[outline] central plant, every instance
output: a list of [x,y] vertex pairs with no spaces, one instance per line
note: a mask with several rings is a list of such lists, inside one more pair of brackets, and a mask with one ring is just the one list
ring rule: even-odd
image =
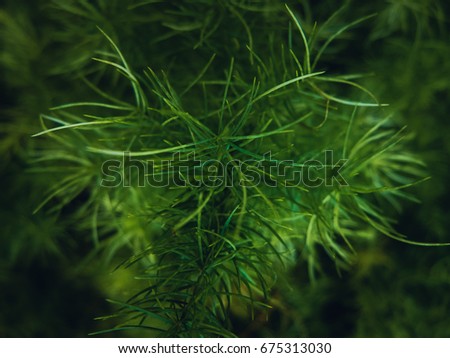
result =
[[[409,196],[402,190],[423,178],[421,163],[406,150],[402,141],[405,131],[392,120],[386,108],[365,88],[355,82],[359,76],[352,74],[335,75],[321,61],[342,33],[371,16],[337,28],[332,18],[321,27],[313,26],[306,30],[293,8],[284,7],[282,20],[267,16],[272,8],[260,10],[225,2],[211,5],[203,22],[196,21],[194,4],[188,3],[164,22],[155,39],[165,53],[164,60],[153,60],[154,54],[138,49],[122,53],[122,42],[106,28],[95,30],[103,37],[93,65],[86,64],[84,82],[93,92],[94,100],[61,105],[42,117],[40,164],[55,174],[55,181],[38,210],[51,201],[59,209],[83,195],[84,201],[76,205],[73,215],[92,232],[96,255],[101,253],[106,262],[113,262],[124,249],[130,256],[121,266],[132,266],[142,289],[124,302],[113,301],[121,306],[117,316],[121,321],[114,330],[135,328],[148,329],[162,336],[233,336],[232,316],[248,310],[250,317],[277,304],[270,294],[278,281],[299,261],[307,261],[311,278],[320,272],[324,252],[335,263],[338,270],[348,267],[354,261],[357,250],[382,236],[409,242],[394,230],[387,206],[398,207],[398,199]],[[146,56],[160,68],[135,70]],[[227,21],[238,27],[227,36],[216,28],[228,26]],[[181,48],[164,48],[165,40],[173,37],[172,46],[180,44]],[[129,12],[150,6],[145,2]]]

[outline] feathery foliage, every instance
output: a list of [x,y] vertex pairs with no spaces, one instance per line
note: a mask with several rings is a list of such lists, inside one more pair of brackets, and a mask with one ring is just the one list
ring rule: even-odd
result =
[[[35,183],[33,200],[28,201],[34,220],[42,220],[35,235],[23,231],[16,244],[4,243],[12,262],[18,257],[28,236],[36,236],[31,247],[62,258],[82,241],[82,255],[77,251],[77,270],[91,264],[131,273],[135,277],[124,284],[131,293],[110,298],[118,312],[102,318],[118,323],[115,327],[102,329],[95,334],[125,331],[135,334],[184,337],[228,337],[237,335],[235,316],[255,321],[259,315],[285,309],[276,292],[298,286],[301,301],[301,284],[291,277],[296,270],[306,270],[310,279],[320,281],[331,262],[340,274],[360,262],[359,253],[376,249],[383,239],[422,246],[443,246],[447,243],[406,237],[397,231],[395,217],[406,200],[416,201],[410,187],[429,179],[422,158],[411,150],[411,133],[402,117],[379,99],[378,79],[348,60],[348,47],[358,41],[358,30],[374,43],[408,30],[409,17],[416,16],[419,31],[430,31],[428,20],[434,16],[442,20],[442,8],[432,1],[392,2],[377,16],[377,5],[364,6],[348,19],[351,1],[330,12],[328,2],[228,1],[102,1],[39,1],[34,5],[46,20],[37,32],[32,7],[11,6],[0,13],[1,32],[15,35],[6,39],[0,60],[9,84],[25,104],[5,110],[7,121],[0,144],[4,155],[20,159],[22,171]],[[406,81],[411,71],[402,76],[400,63],[391,77]],[[404,106],[414,101],[406,95],[394,105]],[[62,231],[71,229],[74,235],[70,241]],[[447,84],[433,80],[433,85],[441,88]],[[32,91],[28,90],[30,78],[35,78]]]

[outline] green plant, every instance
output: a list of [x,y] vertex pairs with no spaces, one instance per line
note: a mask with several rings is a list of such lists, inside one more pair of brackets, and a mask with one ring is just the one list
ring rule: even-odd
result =
[[[331,261],[339,273],[357,262],[357,252],[373,249],[383,237],[424,246],[445,245],[411,240],[396,231],[394,217],[404,199],[413,199],[409,187],[428,178],[422,160],[410,150],[405,126],[363,83],[370,76],[348,72],[345,61],[335,63],[354,29],[375,20],[367,10],[359,19],[345,20],[345,6],[318,25],[308,2],[283,4],[276,1],[181,1],[176,3],[120,1],[74,1],[48,2],[49,27],[59,30],[47,39],[49,48],[57,47],[45,73],[55,81],[54,86],[68,85],[74,92],[60,94],[43,82],[39,84],[48,89],[51,112],[39,108],[41,130],[33,122],[34,139],[18,152],[33,163],[29,169],[47,190],[34,211],[73,228],[75,237],[88,237],[92,248],[79,259],[80,268],[98,259],[106,269],[131,270],[136,280],[122,284],[135,292],[126,297],[122,294],[111,302],[118,306],[118,326],[97,333],[139,329],[149,335],[188,337],[195,336],[235,336],[234,319],[254,318],[273,309],[284,310],[276,291],[291,284],[290,273],[304,263],[311,279],[319,278]],[[384,31],[374,28],[373,39],[386,36]],[[4,16],[3,23],[11,28],[18,24]],[[15,68],[16,64],[5,58],[3,66]],[[294,176],[286,180],[286,173],[302,174],[302,180]],[[19,90],[27,83],[28,74],[23,82],[16,80]],[[155,184],[163,178],[169,182],[164,186]],[[23,30],[24,48],[29,40]],[[317,14],[328,13],[317,6]],[[32,69],[32,62],[20,65]]]

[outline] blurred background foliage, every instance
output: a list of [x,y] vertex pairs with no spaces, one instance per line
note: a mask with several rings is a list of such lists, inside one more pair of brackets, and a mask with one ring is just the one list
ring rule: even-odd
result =
[[[127,84],[120,80],[120,76],[92,58],[108,51],[110,47],[97,25],[120,45],[120,50],[135,69],[165,69],[176,89],[186,88],[214,52],[217,56],[211,66],[213,72],[225,74],[232,53],[236,62],[258,61],[245,46],[266,42],[270,47],[289,22],[284,2],[272,0],[188,1],[56,0],[6,1],[0,11],[0,65],[1,73],[0,178],[3,190],[0,196],[0,337],[84,337],[93,332],[108,328],[112,323],[93,319],[111,314],[116,310],[104,298],[125,299],[142,288],[132,278],[133,268],[112,270],[129,255],[123,248],[132,240],[125,238],[108,252],[96,250],[92,240],[95,211],[85,209],[91,194],[83,188],[68,195],[67,201],[33,213],[59,174],[36,170],[35,162],[42,153],[44,138],[30,138],[43,129],[39,117],[54,105],[100,98],[93,83],[109,89],[119,98],[130,96]],[[436,0],[314,1],[286,1],[300,17],[307,35],[332,16],[333,22],[315,37],[322,43],[344,26],[365,16],[377,14],[339,36],[322,56],[321,66],[330,72],[367,74],[360,81],[383,103],[388,103],[399,126],[408,125],[409,149],[424,161],[431,179],[410,190],[420,202],[404,202],[396,214],[386,207],[386,214],[398,218],[395,228],[414,242],[450,242],[449,227],[450,173],[448,169],[450,149],[450,47],[449,2]],[[377,234],[380,238],[359,249],[356,261],[348,270],[337,270],[332,261],[325,258],[321,274],[311,283],[306,261],[300,257],[285,277],[280,277],[272,293],[271,310],[257,311],[253,320],[248,320],[243,308],[233,309],[231,320],[235,335],[255,337],[449,337],[450,330],[450,253],[447,247],[420,247],[397,242]],[[130,228],[129,237],[144,235],[143,222],[125,222]],[[147,332],[110,332],[111,336],[143,335]],[[97,260],[99,255],[107,256],[108,260]]]

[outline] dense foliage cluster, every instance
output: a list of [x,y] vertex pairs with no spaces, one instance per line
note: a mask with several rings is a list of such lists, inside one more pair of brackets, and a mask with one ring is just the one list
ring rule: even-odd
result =
[[[450,327],[442,320],[450,309],[447,293],[450,286],[447,219],[449,131],[446,121],[450,89],[448,5],[435,0],[346,1],[206,0],[158,1],[118,0],[43,0],[31,2],[10,1],[0,12],[2,88],[1,167],[4,192],[1,199],[0,283],[7,294],[2,305],[14,308],[0,313],[1,336],[104,335],[199,337],[260,336],[444,336],[450,334]],[[62,298],[67,302],[56,311],[51,311]],[[89,305],[87,315],[78,316]]]

